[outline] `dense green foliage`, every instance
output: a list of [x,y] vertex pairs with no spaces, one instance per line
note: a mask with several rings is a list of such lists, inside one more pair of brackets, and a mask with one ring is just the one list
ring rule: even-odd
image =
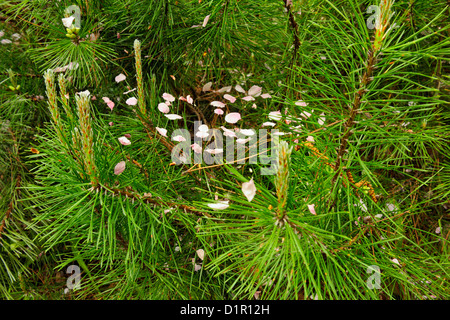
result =
[[[59,0],[0,1],[0,75],[0,297],[8,299],[449,299],[450,172],[449,145],[449,6],[446,0],[427,1],[229,0]],[[197,120],[218,132],[248,129],[278,129],[283,135],[270,134],[271,154],[278,163],[273,174],[260,174],[268,165],[252,159],[250,151],[252,140],[246,146],[245,162],[174,164],[175,131],[185,128],[194,138]],[[81,280],[73,290],[68,266],[80,266]],[[80,20],[66,28],[62,22],[79,8]],[[369,9],[372,4],[381,7],[378,23]],[[160,108],[164,107],[181,117],[172,121]],[[233,125],[225,116],[235,113],[241,116]],[[162,106],[169,93],[175,100]],[[226,105],[215,110],[218,100]]]

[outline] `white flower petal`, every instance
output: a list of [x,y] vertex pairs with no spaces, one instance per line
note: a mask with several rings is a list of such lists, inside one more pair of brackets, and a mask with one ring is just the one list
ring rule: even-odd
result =
[[208,208],[209,207],[215,210],[223,210],[229,207],[228,201],[220,201],[220,202],[208,204]]
[[254,183],[253,178],[251,178],[251,180],[242,184],[242,191],[246,197],[249,202],[251,202],[253,199],[256,193],[256,187]]
[[259,96],[261,93],[262,88],[258,86],[255,85],[251,87],[248,91],[248,95],[255,97]]
[[232,124],[237,122],[241,119],[241,115],[240,114],[235,112],[236,113],[230,113],[225,116],[225,121],[228,123],[232,123]]
[[235,90],[242,93],[246,93],[246,92],[240,85],[236,85],[235,88]]
[[166,116],[169,120],[173,120],[182,119],[182,117],[176,114],[164,114],[164,116]]
[[226,99],[232,103],[234,103],[236,100],[236,98],[228,94],[226,94],[222,97],[225,99]]
[[76,18],[72,16],[71,17],[65,18],[62,19],[62,24],[63,22],[64,27],[69,28],[71,28],[74,20]]
[[210,104],[215,107],[221,108],[225,108],[223,107],[227,106],[223,103],[219,101],[212,101]]
[[159,103],[158,106],[158,110],[163,113],[167,113],[171,110],[170,109],[166,103]]
[[126,162],[124,161],[120,161],[122,162],[117,163],[114,169],[114,174],[117,175],[121,174],[125,169],[126,165]]
[[156,127],[156,129],[158,132],[160,134],[165,137],[167,137],[167,130],[163,128]]
[[138,101],[135,97],[130,97],[132,98],[129,98],[126,100],[126,104],[129,105],[136,105]]
[[202,89],[203,92],[211,91],[212,82],[209,82],[205,84]]
[[196,252],[196,253],[201,260],[204,260],[205,253],[203,249],[198,249]]
[[123,145],[130,145],[131,143],[127,138],[123,136],[123,137],[118,138],[119,142]]
[[174,102],[175,101],[175,97],[172,95],[168,93],[163,93],[162,98],[163,96],[163,99],[170,102]]
[[123,74],[121,73],[115,77],[115,81],[118,83],[126,79],[126,76]]

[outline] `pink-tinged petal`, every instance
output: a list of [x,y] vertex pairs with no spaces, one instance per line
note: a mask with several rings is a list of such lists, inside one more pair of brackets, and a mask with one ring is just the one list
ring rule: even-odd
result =
[[167,130],[163,128],[156,127],[156,129],[158,132],[160,134],[165,137],[167,137]]
[[324,116],[324,113],[321,114],[322,118],[321,116],[318,120],[319,125],[321,125],[321,127],[324,123],[326,119]]
[[262,88],[258,86],[255,85],[251,87],[248,91],[248,95],[255,97],[259,96],[261,93]]
[[228,92],[230,92],[232,88],[232,86],[225,86],[218,90],[219,93]]
[[231,102],[232,103],[234,103],[236,100],[236,98],[228,94],[226,94],[222,97],[224,98]]
[[254,135],[255,133],[256,132],[252,129],[241,129],[239,132],[245,135],[250,136]]
[[170,120],[175,120],[182,119],[182,117],[176,114],[166,114],[163,116],[165,116]]
[[227,123],[231,123],[233,124],[237,122],[241,119],[241,117],[240,113],[234,112],[235,113],[230,113],[225,116],[225,120]]
[[272,135],[279,136],[285,135],[287,133],[283,132],[275,132],[273,133],[272,134]]
[[113,122],[109,122],[109,126],[113,126]]
[[228,201],[222,201],[215,203],[207,204],[208,206],[209,207],[215,210],[223,210],[229,207]]
[[313,205],[307,205],[309,210],[311,214],[316,215],[315,206],[315,204],[311,204]]
[[119,139],[118,137],[119,142],[123,145],[129,145],[132,143],[125,137],[120,137]]
[[102,97],[103,101],[106,103],[110,102],[111,100],[107,97]]
[[272,96],[270,94],[266,93],[265,93],[261,95],[261,98],[265,99],[272,98]]
[[209,82],[205,84],[202,89],[203,92],[211,91],[212,82]]
[[135,97],[130,97],[132,98],[129,98],[126,100],[126,104],[129,105],[136,105],[138,101]]
[[235,90],[242,93],[246,93],[246,92],[240,85],[236,85],[235,88]]
[[172,95],[168,93],[163,93],[162,98],[163,96],[163,99],[170,102],[174,102],[175,101],[175,97]]
[[301,100],[299,100],[295,102],[295,105],[305,107],[307,106],[307,103]]
[[436,235],[437,234],[441,233],[441,228],[439,227],[437,227],[435,231]]
[[198,256],[201,260],[204,260],[205,253],[203,249],[198,249],[196,252]]
[[121,73],[115,77],[115,81],[118,83],[125,80],[126,78],[127,77],[123,74]]
[[92,100],[94,101],[97,100],[96,96],[92,96],[91,99]]
[[210,16],[211,15],[207,15],[204,19],[202,25],[202,27],[205,27],[207,24],[209,20]]
[[173,141],[182,142],[187,140],[183,137],[184,136],[179,135],[177,135],[173,137],[172,139]]
[[193,104],[193,99],[189,94],[186,98],[186,100],[189,104]]
[[215,109],[214,112],[215,114],[222,115],[224,114],[224,111],[222,109],[218,108],[219,109]]
[[210,104],[215,107],[221,108],[225,108],[223,107],[227,106],[223,103],[219,101],[212,101]]
[[200,270],[201,270],[202,266],[199,264],[195,264],[194,267],[194,271],[196,272]]
[[192,25],[191,28],[196,28],[200,27],[200,25]]
[[187,102],[187,99],[185,97],[181,96],[180,95],[179,100]]
[[219,148],[215,148],[217,149],[206,149],[205,152],[207,152],[211,154],[218,154],[223,153],[223,149]]
[[244,144],[250,140],[250,138],[245,139],[239,138],[241,139],[236,139],[236,142],[240,144]]
[[305,139],[310,142],[314,142],[314,137],[313,136],[309,136]]
[[198,131],[196,134],[197,137],[201,138],[205,138],[209,136],[209,133],[207,132]]
[[251,178],[251,180],[242,184],[242,191],[246,197],[249,202],[251,202],[253,199],[255,195],[257,190],[253,180],[253,178]]
[[391,261],[399,265],[401,264],[399,262],[398,259],[394,258],[392,259],[391,260]]
[[269,119],[272,120],[277,121],[281,120],[281,111],[273,111],[269,113]]
[[122,162],[117,163],[114,169],[114,174],[117,175],[121,174],[125,169],[126,167],[126,162],[124,161],[120,161]]
[[191,147],[194,151],[194,152],[199,154],[200,153],[202,152],[202,147],[196,143],[195,143],[191,145]]
[[301,116],[305,118],[306,119],[310,117],[311,115],[312,114],[306,111],[303,111],[301,114]]
[[131,135],[129,134],[125,134],[123,135],[127,138],[131,138]]
[[252,96],[245,96],[247,97],[243,97],[242,100],[249,101],[253,101],[256,99]]
[[169,106],[165,103],[159,103],[158,106],[158,110],[163,113],[168,113],[170,110]]
[[235,132],[226,128],[223,126],[221,126],[221,128],[224,132],[224,136],[235,137],[237,137]]
[[123,93],[124,95],[132,92],[136,90],[136,88],[134,88],[130,90]]
[[264,122],[262,125],[262,127],[268,126],[272,126],[272,127],[276,125],[276,123],[270,122]]
[[257,109],[257,106],[254,102],[253,105],[252,104],[251,108],[256,109]]
[[109,101],[108,103],[107,101],[107,105],[111,110],[112,111],[115,105],[115,103],[113,101]]

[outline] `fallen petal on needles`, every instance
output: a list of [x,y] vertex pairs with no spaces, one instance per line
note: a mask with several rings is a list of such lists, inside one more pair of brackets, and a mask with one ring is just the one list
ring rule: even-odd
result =
[[182,119],[182,117],[176,114],[166,114],[163,116],[166,116],[169,120],[173,120]]
[[170,109],[167,104],[162,102],[163,103],[159,103],[158,106],[158,110],[163,113],[167,113],[171,110]]
[[126,78],[127,77],[123,74],[121,73],[115,77],[115,81],[118,83],[125,80]]
[[253,178],[251,178],[250,181],[246,182],[242,184],[242,191],[246,197],[249,202],[251,202],[253,199],[256,193],[256,187],[254,183]]
[[117,163],[114,169],[114,174],[117,175],[121,174],[125,169],[126,165],[126,162],[124,161],[120,161],[122,162]]
[[158,132],[160,134],[165,137],[167,137],[167,130],[163,128],[156,127],[156,129]]
[[128,98],[126,101],[126,104],[129,105],[136,105],[138,101],[137,100],[135,97],[130,97],[132,98]]
[[208,204],[208,208],[209,207],[215,210],[223,210],[229,207],[228,201],[221,201],[217,203],[214,203]]
[[130,145],[131,143],[127,138],[123,136],[123,137],[118,138],[119,142],[123,145]]
[[240,114],[235,112],[236,113],[230,113],[225,116],[225,121],[233,124],[237,122],[241,119],[241,115]]

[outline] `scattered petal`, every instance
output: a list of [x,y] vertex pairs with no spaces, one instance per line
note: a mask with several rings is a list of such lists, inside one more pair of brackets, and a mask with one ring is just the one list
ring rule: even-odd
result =
[[193,104],[193,99],[189,94],[186,98],[186,100],[189,104]]
[[212,101],[210,104],[215,107],[221,108],[225,108],[223,107],[227,106],[223,103],[219,101]]
[[439,234],[441,232],[441,228],[439,227],[437,227],[435,231],[436,234]]
[[247,97],[243,97],[242,100],[247,101],[253,101],[256,99],[252,96],[245,96]]
[[208,208],[209,207],[215,210],[223,210],[229,207],[228,201],[220,201],[220,202],[208,204]]
[[224,114],[224,111],[222,109],[218,108],[219,109],[215,109],[214,112],[215,114],[222,115]]
[[325,121],[326,118],[324,117],[324,113],[321,114],[322,118],[321,116],[318,120],[319,125],[323,125]]
[[398,259],[394,258],[392,259],[391,260],[391,261],[399,265],[401,264],[399,262]]
[[305,118],[306,119],[310,117],[311,115],[312,114],[306,111],[303,111],[301,114],[301,116]]
[[202,266],[198,264],[195,264],[194,269],[195,272],[199,271],[200,269],[201,271]]
[[281,111],[273,111],[269,113],[269,119],[272,120],[277,121],[281,120]]
[[203,86],[202,91],[207,92],[207,91],[211,91],[212,82],[209,82],[207,83]]
[[158,106],[158,110],[163,113],[168,113],[170,110],[169,106],[165,103],[159,103]]
[[228,94],[226,94],[222,97],[224,98],[231,102],[232,103],[234,103],[236,100],[236,98]]
[[126,162],[124,161],[120,161],[122,162],[117,163],[114,169],[114,174],[117,175],[121,174],[125,169],[126,165]]
[[252,129],[241,129],[239,132],[245,135],[250,136],[254,135],[255,133],[256,132]]
[[208,132],[209,128],[208,130],[208,126],[203,124],[204,125],[200,125],[198,128],[198,130],[204,132]]
[[225,86],[218,90],[219,93],[228,92],[230,92],[232,88],[232,86]]
[[109,126],[113,126],[113,122],[109,122]]
[[272,97],[270,94],[266,93],[265,93],[261,95],[261,98],[265,99],[269,98],[273,98]]
[[7,39],[2,39],[1,42],[1,44],[10,44],[13,42],[11,40]]
[[112,111],[115,105],[113,101],[109,101],[108,103],[107,101],[107,105],[111,110]]
[[207,15],[204,19],[202,25],[202,27],[205,27],[207,24],[209,20],[210,16],[211,15]]
[[15,33],[11,35],[12,40],[16,41],[20,39],[21,38],[20,34],[16,33]]
[[177,135],[173,137],[172,139],[173,141],[182,142],[187,140],[183,137],[184,136],[179,135]]
[[235,88],[235,90],[242,93],[246,93],[246,92],[240,85],[236,85]]
[[125,136],[123,137],[118,138],[119,142],[123,145],[130,145],[131,143]]
[[272,126],[272,127],[276,125],[276,123],[270,122],[264,122],[262,125],[262,127],[268,126]]
[[205,253],[203,249],[198,249],[196,252],[196,253],[201,260],[204,260],[204,257]]
[[232,124],[237,122],[241,119],[241,115],[239,113],[235,112],[234,113],[230,113],[225,116],[225,121],[228,123],[232,123]]
[[134,91],[137,89],[135,88],[132,89],[123,93],[124,95]]
[[251,108],[256,109],[257,109],[257,106],[254,102],[253,105],[252,104]]
[[173,120],[182,119],[182,117],[176,114],[165,114],[165,115],[169,120]]
[[76,18],[72,16],[71,17],[65,18],[62,19],[62,24],[63,22],[64,27],[69,28],[71,28],[74,20]]
[[174,102],[175,101],[175,97],[172,95],[168,93],[163,93],[162,98],[163,96],[163,99],[170,102]]
[[223,153],[223,149],[219,148],[215,148],[217,149],[206,149],[205,152],[207,152],[211,154],[216,154]]
[[196,153],[200,154],[202,151],[202,147],[196,143],[195,143],[191,145],[192,150]]
[[255,85],[251,87],[248,92],[248,95],[255,97],[259,96],[261,93],[262,88],[258,86]]
[[115,81],[118,83],[126,79],[126,76],[123,74],[121,73],[115,77]]
[[313,136],[309,136],[305,139],[309,142],[314,142],[314,137]]
[[251,139],[249,138],[245,139],[239,138],[241,139],[237,139],[236,142],[240,144],[244,144]]
[[163,128],[156,127],[156,129],[158,132],[160,134],[165,137],[167,137],[167,130]]
[[313,205],[307,205],[309,210],[311,214],[316,215],[315,206],[315,204],[311,204]]
[[138,101],[135,97],[130,97],[132,98],[129,98],[126,100],[126,104],[129,105],[136,105]]
[[295,105],[305,107],[307,106],[307,103],[301,100],[299,100],[295,102]]
[[205,138],[209,136],[209,133],[208,132],[198,131],[196,134],[197,137],[201,138]]
[[257,190],[254,183],[253,178],[251,178],[250,181],[246,182],[242,184],[242,191],[246,197],[249,202],[251,202],[253,199],[256,193],[256,189]]

